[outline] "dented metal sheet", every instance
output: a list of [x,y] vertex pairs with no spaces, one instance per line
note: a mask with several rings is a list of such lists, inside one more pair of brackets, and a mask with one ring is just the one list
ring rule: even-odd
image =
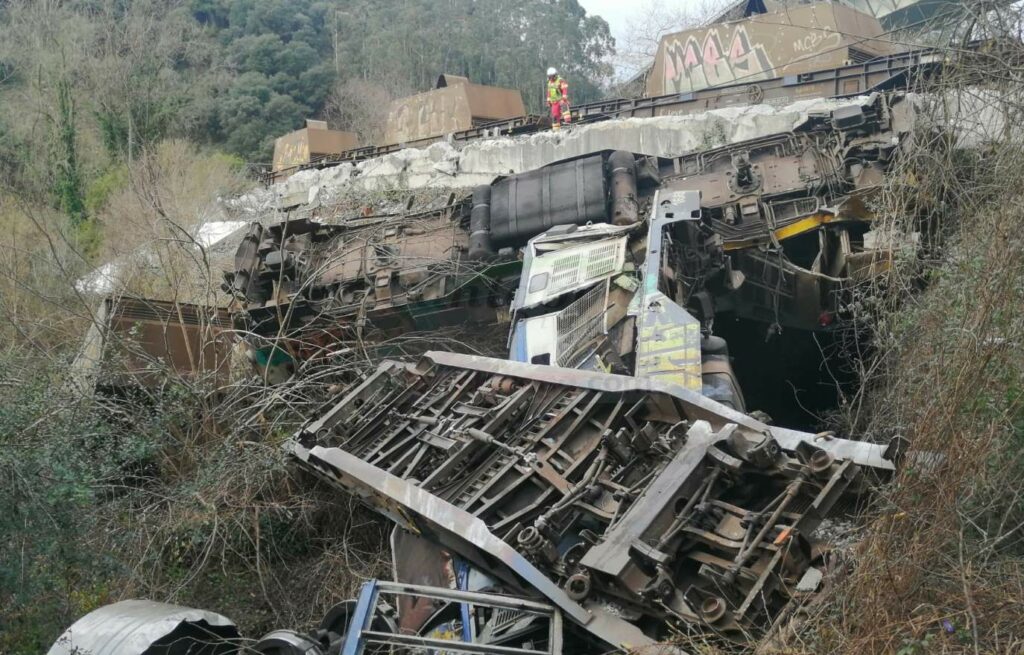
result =
[[47,655],[225,655],[236,652],[239,635],[234,623],[217,613],[144,600],[126,600],[97,609],[78,620],[62,634],[50,649]]
[[700,221],[700,193],[696,191],[684,191],[670,194],[655,193],[652,203],[642,295],[640,301],[635,376],[664,379],[698,393],[703,388],[700,322],[659,289],[663,266],[671,266],[663,247],[666,227],[680,221]]
[[524,297],[519,305],[524,309],[549,301],[558,296],[585,288],[622,270],[626,251],[626,237],[620,237],[570,246],[535,259],[526,280]]

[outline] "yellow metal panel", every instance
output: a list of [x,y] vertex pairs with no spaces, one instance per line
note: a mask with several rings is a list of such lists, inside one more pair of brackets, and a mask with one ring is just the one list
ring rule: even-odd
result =
[[[775,238],[780,241],[814,230],[826,224],[843,220],[832,214],[818,213],[800,220],[778,229],[774,233]],[[729,242],[724,245],[725,250],[729,251],[738,250],[750,247],[756,244],[759,240],[749,240]]]

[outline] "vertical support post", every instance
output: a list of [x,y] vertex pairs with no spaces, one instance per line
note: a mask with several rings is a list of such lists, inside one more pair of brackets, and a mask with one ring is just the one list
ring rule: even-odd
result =
[[378,593],[377,580],[370,580],[363,584],[354,613],[349,625],[341,650],[341,655],[360,655],[365,645],[363,638],[363,631],[370,629],[376,608]]

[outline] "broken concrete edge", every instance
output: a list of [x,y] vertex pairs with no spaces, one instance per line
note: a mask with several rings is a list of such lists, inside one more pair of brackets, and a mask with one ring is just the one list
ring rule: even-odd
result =
[[460,148],[444,142],[417,149],[407,149],[355,164],[348,163],[300,172],[262,192],[277,197],[280,206],[307,203],[313,188],[321,187],[329,194],[353,185],[373,190],[399,178],[409,190],[442,184],[456,189],[491,183],[498,176],[533,170],[554,162],[603,150],[623,150],[651,156],[673,157],[769,135],[794,131],[814,118],[845,107],[863,107],[875,103],[879,93],[847,99],[804,99],[779,108],[771,105],[751,105],[721,108],[691,115],[609,120],[581,126],[560,133],[544,132],[524,136],[502,137],[473,142]]

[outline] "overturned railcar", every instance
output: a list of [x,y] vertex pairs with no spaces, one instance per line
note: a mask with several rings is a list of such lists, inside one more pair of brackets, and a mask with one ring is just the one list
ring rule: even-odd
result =
[[728,347],[716,333],[716,318],[734,317],[803,330],[831,329],[841,317],[851,285],[885,271],[892,255],[892,240],[875,228],[867,205],[897,157],[909,126],[910,108],[901,96],[877,95],[814,114],[792,131],[672,158],[656,158],[620,151],[601,151],[499,179],[435,210],[380,216],[355,216],[330,225],[305,219],[254,227],[239,248],[235,271],[227,275],[225,287],[234,295],[237,326],[263,337],[285,337],[301,359],[325,352],[344,335],[370,342],[401,334],[469,324],[509,332],[508,355],[515,361],[644,376],[662,376],[742,411],[747,406],[731,365]]

